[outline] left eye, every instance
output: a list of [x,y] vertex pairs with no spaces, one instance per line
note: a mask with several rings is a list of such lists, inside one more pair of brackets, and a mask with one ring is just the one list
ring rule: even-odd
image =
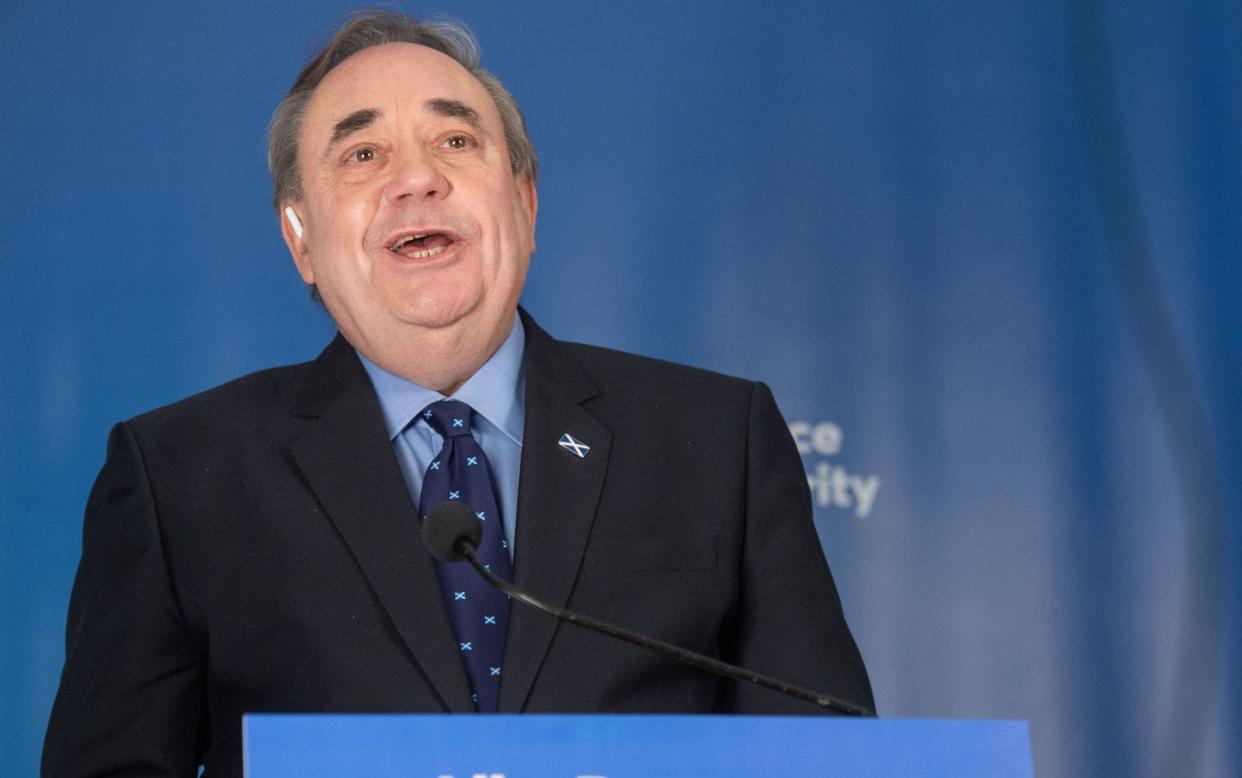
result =
[[470,144],[470,140],[467,136],[458,135],[456,136],[451,136],[444,141],[445,146],[451,149],[462,149],[467,148]]

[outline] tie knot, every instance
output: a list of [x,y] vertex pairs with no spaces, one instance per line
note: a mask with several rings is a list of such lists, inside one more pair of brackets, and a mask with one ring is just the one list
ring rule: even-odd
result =
[[454,400],[442,400],[431,404],[420,413],[420,417],[445,439],[465,435],[470,435],[472,410],[470,406],[460,401]]

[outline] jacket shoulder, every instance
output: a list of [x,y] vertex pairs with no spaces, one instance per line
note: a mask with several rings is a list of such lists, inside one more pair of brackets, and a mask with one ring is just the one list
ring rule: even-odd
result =
[[601,389],[643,386],[649,387],[651,391],[667,395],[684,391],[699,395],[749,397],[757,382],[701,368],[621,351],[586,344],[567,342],[565,346]]
[[180,428],[204,426],[218,428],[238,426],[252,426],[265,420],[289,415],[294,407],[297,395],[304,384],[312,361],[298,364],[265,369],[241,377],[131,418],[126,423],[133,429],[140,432],[151,432],[173,430]]

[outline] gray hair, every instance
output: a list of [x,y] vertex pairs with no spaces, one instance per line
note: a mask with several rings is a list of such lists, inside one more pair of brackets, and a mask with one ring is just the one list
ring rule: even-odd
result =
[[495,76],[481,67],[479,45],[470,32],[462,23],[446,20],[423,22],[395,12],[383,10],[363,10],[347,19],[318,54],[307,64],[275,111],[269,127],[268,163],[274,186],[273,205],[277,213],[285,200],[301,200],[303,195],[298,158],[298,138],[307,107],[314,90],[330,71],[350,56],[373,46],[402,42],[425,46],[451,57],[479,81],[492,99],[500,117],[513,172],[517,176],[537,180],[538,160],[520,108],[514,98]]

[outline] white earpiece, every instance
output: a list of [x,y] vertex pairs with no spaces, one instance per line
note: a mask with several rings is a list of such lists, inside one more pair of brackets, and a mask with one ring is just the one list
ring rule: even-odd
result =
[[290,225],[298,239],[301,239],[303,234],[303,227],[297,215],[292,206],[288,206],[284,209],[284,213],[289,221]]

